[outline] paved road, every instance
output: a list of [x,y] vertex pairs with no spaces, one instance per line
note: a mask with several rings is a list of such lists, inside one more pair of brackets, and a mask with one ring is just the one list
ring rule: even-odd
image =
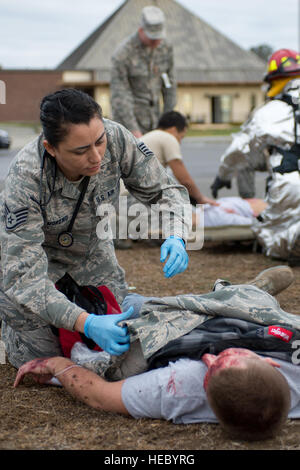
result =
[[[207,137],[203,138],[187,138],[182,141],[182,151],[185,164],[204,195],[211,197],[210,187],[216,175],[221,155],[231,142],[231,137],[214,138],[212,137]],[[262,172],[256,174],[256,197],[264,198],[266,173]],[[220,197],[231,196],[238,196],[238,192],[235,181],[233,180],[231,190],[225,189],[220,190],[218,194]]]
[[[226,148],[230,142],[230,138],[226,137],[219,138],[187,138],[183,140],[182,149],[185,164],[202,192],[207,196],[211,196],[210,191],[210,186],[216,174],[221,154]],[[0,182],[3,182],[6,176],[10,162],[19,149],[6,150],[0,149]],[[264,189],[265,173],[257,173],[256,179],[257,191],[256,197],[264,197]],[[219,196],[234,196],[238,195],[235,181],[233,181],[232,190],[223,189],[219,192]]]

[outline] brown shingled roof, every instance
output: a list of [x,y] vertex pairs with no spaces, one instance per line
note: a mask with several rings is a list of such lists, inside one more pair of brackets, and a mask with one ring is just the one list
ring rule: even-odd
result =
[[117,45],[126,37],[133,33],[139,26],[140,13],[143,7],[152,4],[161,8],[166,16],[167,40],[173,44],[174,50],[175,66],[178,83],[255,83],[260,82],[265,71],[265,63],[250,51],[246,51],[174,0],[125,0],[123,4],[65,59],[57,68],[61,70],[96,70],[96,79],[108,83],[110,79],[110,58]]

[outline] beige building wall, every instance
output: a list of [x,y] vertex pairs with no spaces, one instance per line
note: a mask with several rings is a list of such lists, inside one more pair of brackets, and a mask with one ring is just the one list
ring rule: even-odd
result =
[[94,98],[97,103],[99,103],[102,108],[104,118],[111,118],[110,94],[109,85],[96,85],[95,87],[94,94]]
[[73,86],[87,92],[91,94],[96,101],[101,105],[104,117],[111,118],[110,97],[109,84],[102,83],[98,83],[94,81],[94,73],[90,71],[77,71],[71,70],[63,72],[62,80],[63,82],[63,86]]
[[[234,123],[241,123],[246,120],[251,110],[264,102],[264,95],[261,89],[261,85],[208,85],[184,85],[178,84],[176,110],[189,117],[190,121],[194,123],[201,123],[210,124],[215,122]],[[111,118],[110,91],[109,84],[97,82],[93,81],[91,72],[71,71],[63,73],[63,81],[67,85],[72,85],[83,89],[90,88],[94,98],[102,107],[104,117]]]
[[177,95],[177,104],[176,109],[185,115],[189,116],[191,122],[208,123],[214,122],[213,115],[213,101],[217,98],[221,99],[224,112],[223,118],[228,122],[235,123],[240,123],[246,120],[250,111],[264,102],[264,94],[261,89],[261,85],[253,86],[240,85],[234,86],[209,85],[195,86],[187,86],[179,85]]
[[69,71],[64,71],[62,77],[63,82],[68,83],[83,83],[91,81],[93,78],[93,72],[87,71],[81,71],[71,70]]

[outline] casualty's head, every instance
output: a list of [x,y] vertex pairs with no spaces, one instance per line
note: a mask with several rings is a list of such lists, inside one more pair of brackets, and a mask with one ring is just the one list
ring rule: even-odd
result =
[[204,381],[204,385],[209,403],[224,430],[232,438],[248,440],[262,440],[273,437],[277,434],[287,418],[290,407],[290,392],[288,384],[285,378],[278,370],[279,364],[270,357],[262,357],[249,350],[241,348],[229,348],[217,355],[205,354],[202,359],[208,368]]
[[157,127],[158,129],[166,131],[174,135],[176,139],[180,142],[184,137],[186,133],[188,128],[188,124],[187,120],[184,115],[174,110],[166,112],[160,116]]
[[82,176],[92,176],[99,172],[101,161],[104,155],[106,148],[106,137],[103,120],[101,107],[91,96],[79,90],[70,88],[61,90],[46,96],[42,100],[40,106],[40,120],[42,125],[44,138],[43,143],[46,150],[49,156],[54,158],[59,168],[67,178],[73,181],[78,179]]
[[269,86],[268,90],[267,95],[271,98],[279,94],[290,80],[300,77],[300,54],[294,50],[288,49],[280,49],[273,53],[268,60],[268,64],[267,73],[264,78],[264,80]]
[[140,27],[138,31],[140,39],[145,46],[152,48],[156,48],[160,44],[161,40],[165,38],[166,34],[165,29],[165,16],[161,9],[157,7],[153,6],[145,6],[142,11],[140,23]]

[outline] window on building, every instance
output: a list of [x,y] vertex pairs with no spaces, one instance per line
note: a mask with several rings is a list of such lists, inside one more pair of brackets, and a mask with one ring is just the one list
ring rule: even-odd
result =
[[82,86],[75,84],[77,85],[73,87],[84,92],[89,95],[93,98],[94,98],[94,87],[90,86],[91,87],[87,86]]
[[250,96],[250,111],[251,111],[256,108],[257,104],[257,98],[256,94],[252,93]]
[[232,95],[220,95],[218,96],[212,96],[211,99],[212,123],[228,123],[232,122]]

